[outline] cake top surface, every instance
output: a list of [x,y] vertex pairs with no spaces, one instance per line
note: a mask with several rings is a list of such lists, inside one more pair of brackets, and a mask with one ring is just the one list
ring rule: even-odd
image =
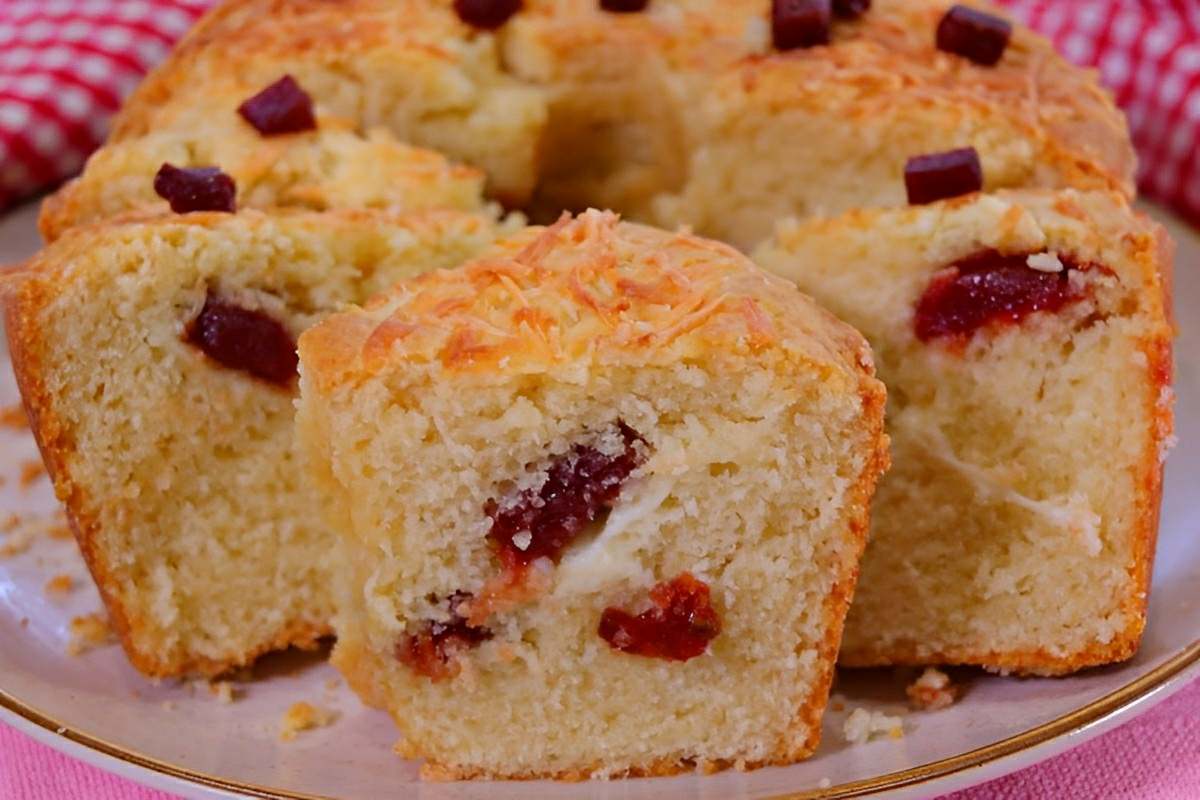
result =
[[234,214],[218,212],[171,213],[133,212],[71,229],[27,261],[0,275],[0,300],[18,296],[47,303],[57,297],[58,287],[80,273],[111,274],[116,263],[134,264],[147,261],[164,248],[179,250],[191,263],[214,272],[229,266],[231,260],[243,257],[251,242],[278,254],[278,269],[291,273],[314,269],[310,263],[319,258],[367,278],[380,263],[416,248],[452,250],[456,241],[465,236],[486,244],[503,228],[486,215],[452,210],[435,210],[403,213],[380,210],[341,209],[322,212],[282,210],[269,213],[245,208]]
[[[838,258],[866,259],[887,278],[884,296],[864,289],[852,310],[868,315],[857,324],[909,327],[917,298],[929,285],[931,276],[944,268],[988,253],[1026,257],[1031,271],[1040,268],[1058,271],[1066,260],[1098,267],[1094,275],[1112,277],[1136,303],[1124,311],[1135,311],[1152,326],[1144,332],[1148,339],[1172,334],[1160,328],[1172,318],[1173,245],[1164,228],[1132,208],[1119,192],[1020,190],[971,195],[924,205],[890,209],[861,209],[838,217],[780,224],[774,237],[755,251],[755,260],[775,273],[796,279],[805,274],[804,264],[838,263]],[[886,296],[908,298],[913,307],[891,307],[887,314],[871,304]],[[849,315],[846,307],[839,307],[839,313]]]
[[322,386],[369,376],[401,363],[435,364],[455,372],[540,372],[555,368],[583,368],[592,363],[673,363],[717,352],[747,356],[770,351],[860,378],[871,372],[871,358],[866,343],[857,333],[818,307],[790,283],[767,274],[730,246],[682,232],[672,233],[620,221],[615,213],[590,210],[576,217],[566,215],[549,227],[533,227],[497,244],[491,252],[457,269],[430,272],[400,284],[362,309],[335,315],[303,336],[300,345],[308,370]]
[[[771,46],[770,0],[655,0],[643,12],[619,14],[602,11],[598,0],[528,0],[508,22],[494,32],[475,29],[457,17],[449,0],[277,0],[229,0],[207,15],[133,95],[114,126],[116,140],[184,120],[194,125],[211,92],[238,92],[291,71],[320,87],[301,73],[320,69],[381,86],[398,81],[395,70],[443,91],[446,111],[463,107],[475,92],[499,87],[540,89],[579,77],[580,51],[610,48],[613,75],[624,75],[633,63],[653,81],[665,79],[699,114],[710,96],[726,103],[757,95],[775,112],[795,106],[866,120],[880,112],[913,105],[940,110],[943,125],[954,128],[971,118],[1038,142],[1040,159],[1078,165],[1079,171],[1131,195],[1134,158],[1122,116],[1091,73],[1069,64],[1045,39],[1018,25],[999,63],[985,67],[934,46],[938,22],[952,4],[947,0],[876,0],[861,17],[832,24],[831,45],[779,51]],[[383,92],[373,102],[396,102]]]

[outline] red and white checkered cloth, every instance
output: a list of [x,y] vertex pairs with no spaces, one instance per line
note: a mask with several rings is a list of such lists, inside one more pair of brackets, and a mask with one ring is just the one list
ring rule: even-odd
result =
[[[0,209],[78,171],[86,157],[104,139],[109,118],[132,87],[213,0],[0,0]],[[1115,92],[1118,103],[1127,111],[1141,162],[1139,181],[1143,192],[1170,205],[1200,224],[1200,0],[1000,0],[1012,13],[1053,39],[1061,51],[1074,62],[1099,67],[1102,79]]]
[[89,153],[104,140],[111,116],[146,71],[164,57],[174,43],[210,4],[212,0],[0,0],[0,209],[25,196],[56,183],[78,171]]

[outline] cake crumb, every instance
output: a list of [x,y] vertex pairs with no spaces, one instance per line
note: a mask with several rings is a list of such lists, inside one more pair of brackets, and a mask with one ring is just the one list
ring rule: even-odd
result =
[[906,693],[913,707],[922,710],[930,711],[945,708],[953,704],[957,698],[959,689],[944,672],[934,667],[927,667],[917,680],[906,687]]
[[8,558],[25,553],[39,536],[44,535],[54,538],[70,538],[71,534],[61,510],[51,516],[35,516],[23,518],[16,515],[0,518],[0,533],[6,534],[6,538],[0,545],[0,559]]
[[325,682],[325,689],[329,691],[334,691],[340,687],[340,681],[337,677],[333,677]]
[[44,586],[44,593],[49,596],[60,596],[70,593],[74,587],[74,580],[72,576],[64,573],[60,573],[51,577]]
[[230,681],[215,681],[208,684],[209,691],[216,697],[221,704],[232,704],[237,698],[239,693]]
[[0,559],[11,558],[24,553],[29,549],[36,537],[37,531],[36,527],[32,525],[22,525],[6,532],[6,538],[0,545]]
[[164,700],[161,704],[161,708],[165,711],[173,711],[176,709],[176,705],[175,701],[171,700]]
[[29,617],[22,617],[19,624],[22,629],[27,629],[29,625]]
[[106,617],[101,613],[93,613],[71,619],[69,627],[70,638],[67,647],[68,654],[72,656],[78,656],[88,651],[115,642],[115,637]]
[[879,711],[871,711],[860,707],[853,710],[843,723],[843,733],[847,741],[852,744],[862,744],[868,742],[877,735],[884,734],[893,739],[903,738],[902,720],[897,716],[891,716]]
[[45,532],[49,538],[57,540],[70,540],[74,538],[71,530],[64,517],[60,514],[46,527]]
[[19,484],[22,489],[27,489],[34,483],[46,474],[44,465],[40,461],[34,460],[26,460],[21,463],[20,469]]
[[15,430],[23,430],[28,428],[28,419],[21,404],[17,404],[0,408],[0,427]]
[[333,711],[316,707],[304,701],[293,704],[287,711],[282,719],[280,741],[292,741],[301,731],[327,726],[336,720],[338,714]]

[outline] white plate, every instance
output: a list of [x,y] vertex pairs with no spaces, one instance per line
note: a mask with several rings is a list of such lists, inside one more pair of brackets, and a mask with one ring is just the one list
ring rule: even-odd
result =
[[[904,737],[850,747],[840,732],[845,711],[827,714],[824,741],[815,758],[799,765],[741,773],[579,784],[513,783],[419,784],[415,764],[397,759],[389,750],[395,734],[384,714],[364,709],[344,687],[328,688],[336,673],[318,658],[268,658],[232,705],[221,704],[206,690],[166,684],[152,686],[131,669],[115,645],[72,658],[64,654],[70,617],[101,608],[72,542],[42,538],[25,554],[0,563],[0,718],[67,753],[139,781],[191,797],[397,797],[567,800],[575,798],[689,798],[846,797],[889,792],[898,797],[926,797],[981,782],[1063,751],[1149,708],[1200,672],[1200,538],[1196,534],[1200,500],[1191,476],[1200,468],[1200,319],[1188,312],[1200,306],[1200,237],[1180,223],[1172,226],[1180,246],[1176,306],[1183,311],[1178,347],[1178,445],[1168,472],[1149,624],[1140,653],[1129,663],[1063,679],[1015,679],[969,674],[964,699],[945,710],[904,715]],[[0,473],[9,479],[0,491],[0,509],[50,515],[56,509],[46,480],[22,490],[16,475],[37,454],[28,435],[0,430]],[[848,705],[896,712],[903,709],[902,683],[886,671],[843,675],[837,690]],[[280,718],[291,704],[302,699],[341,714],[333,725],[303,733],[289,744],[279,741]],[[19,260],[35,248],[34,208],[24,208],[0,223],[0,264]],[[63,600],[50,599],[42,589],[49,576],[73,573],[83,585]],[[0,354],[0,406],[18,400],[4,349]]]

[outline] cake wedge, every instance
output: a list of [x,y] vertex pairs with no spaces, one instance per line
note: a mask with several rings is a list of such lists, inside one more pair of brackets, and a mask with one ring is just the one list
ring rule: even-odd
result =
[[755,257],[765,267],[791,279],[870,339],[889,390],[888,424],[895,462],[874,498],[871,539],[843,644],[842,663],[853,666],[908,664],[970,664],[1005,673],[1060,674],[1129,658],[1136,650],[1143,630],[1158,521],[1163,463],[1172,439],[1172,326],[1170,318],[1171,243],[1162,228],[1131,209],[1121,195],[1103,192],[1031,191],[966,196],[919,206],[783,225]]
[[426,774],[458,778],[579,777],[665,774],[687,769],[790,763],[813,752],[864,538],[871,489],[888,459],[882,419],[885,398],[863,339],[784,281],[771,277],[726,244],[618,221],[613,213],[591,211],[519,233],[472,263],[404,282],[364,307],[333,316],[301,336],[300,439],[341,539],[335,664],[364,699],[390,711],[402,733],[399,753],[426,759]]
[[240,212],[154,215],[71,229],[5,281],[5,319],[14,368],[41,452],[130,662],[149,676],[212,675],[247,664],[264,651],[310,644],[329,632],[333,607],[326,554],[333,541],[299,467],[293,434],[296,370],[295,336],[326,314],[424,269],[459,263],[492,243],[500,228],[491,217],[454,211],[297,213],[272,216],[248,209]]

